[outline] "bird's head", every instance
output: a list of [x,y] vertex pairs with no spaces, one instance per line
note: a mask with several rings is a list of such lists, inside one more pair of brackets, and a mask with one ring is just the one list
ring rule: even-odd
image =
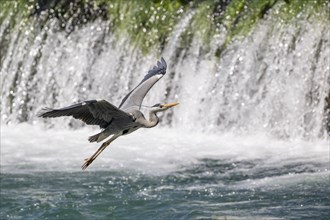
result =
[[157,112],[164,111],[175,106],[179,104],[180,103],[169,103],[167,104],[156,104],[151,107],[153,112]]

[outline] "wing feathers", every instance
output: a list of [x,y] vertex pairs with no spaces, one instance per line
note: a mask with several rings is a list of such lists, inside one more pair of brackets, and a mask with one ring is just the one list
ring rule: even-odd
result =
[[38,114],[39,117],[47,118],[50,117],[72,116],[76,119],[82,120],[84,122],[89,125],[98,125],[102,128],[106,128],[110,124],[114,118],[128,118],[132,116],[122,111],[108,102],[104,100],[98,101],[94,100],[90,100],[80,103],[76,104],[66,107],[58,109],[45,108],[40,112]]
[[155,83],[161,78],[165,75],[166,71],[167,65],[164,59],[162,58],[161,57],[160,61],[157,61],[157,65],[152,68],[139,84],[138,86],[134,88],[131,92],[126,95],[119,106],[120,109],[128,109],[132,107],[139,109],[145,96]]

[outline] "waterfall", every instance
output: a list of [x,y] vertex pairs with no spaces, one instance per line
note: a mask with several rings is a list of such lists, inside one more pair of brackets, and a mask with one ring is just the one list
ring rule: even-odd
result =
[[58,29],[59,21],[50,18],[42,28],[36,16],[25,24],[17,24],[10,28],[11,16],[4,17],[0,25],[0,42],[2,53],[0,57],[1,87],[1,115],[2,123],[46,123],[50,126],[71,126],[78,127],[83,124],[68,118],[45,121],[36,117],[36,113],[43,107],[62,107],[77,102],[90,99],[105,99],[116,105],[139,82],[161,55],[168,61],[168,74],[160,80],[146,97],[144,104],[151,105],[161,102],[179,101],[181,106],[161,116],[164,125],[204,132],[231,132],[244,133],[265,132],[281,138],[304,138],[308,139],[323,138],[327,136],[326,129],[329,111],[330,73],[329,74],[330,34],[329,25],[317,19],[311,19],[303,15],[291,22],[278,22],[275,10],[259,21],[247,36],[235,39],[222,50],[220,56],[215,56],[215,50],[225,43],[225,29],[210,41],[210,47],[207,51],[199,33],[193,33],[189,46],[183,48],[180,40],[196,13],[193,9],[185,12],[171,33],[163,50],[154,49],[145,54],[124,34],[117,38],[112,31],[109,21],[102,19],[93,20],[69,33]]

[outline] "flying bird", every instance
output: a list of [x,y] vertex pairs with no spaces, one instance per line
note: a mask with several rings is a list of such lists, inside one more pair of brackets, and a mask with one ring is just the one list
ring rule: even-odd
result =
[[178,103],[161,104],[155,104],[149,109],[148,121],[140,110],[144,98],[148,92],[157,81],[165,75],[167,66],[166,61],[162,58],[157,63],[157,65],[153,67],[136,87],[126,95],[119,106],[117,107],[105,100],[89,100],[66,107],[57,109],[47,108],[43,108],[38,114],[39,117],[47,118],[51,118],[65,116],[71,116],[84,122],[88,125],[97,125],[103,130],[87,139],[91,142],[100,142],[111,136],[108,140],[104,142],[99,148],[91,157],[87,158],[81,168],[84,170],[100,155],[100,153],[116,139],[121,136],[129,134],[140,128],[151,128],[155,126],[159,123],[159,119],[156,113],[159,112],[164,111],[174,106],[178,105]]

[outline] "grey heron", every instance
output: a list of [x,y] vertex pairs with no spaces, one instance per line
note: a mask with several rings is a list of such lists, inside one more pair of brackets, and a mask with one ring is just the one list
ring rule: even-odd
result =
[[65,116],[71,116],[84,122],[88,125],[97,125],[103,130],[87,139],[91,142],[100,142],[111,136],[108,140],[103,143],[99,148],[91,157],[87,158],[82,166],[83,171],[100,155],[100,153],[116,139],[121,136],[129,134],[140,128],[150,128],[155,126],[158,124],[159,120],[156,113],[159,112],[164,111],[174,106],[178,105],[178,103],[161,104],[156,104],[152,106],[149,112],[149,119],[148,121],[140,110],[144,98],[148,92],[157,81],[165,75],[167,66],[166,61],[162,58],[157,63],[157,65],[152,68],[138,85],[124,97],[119,107],[117,107],[105,100],[89,100],[66,107],[57,109],[47,108],[43,108],[38,114],[39,117],[47,118],[51,118]]

